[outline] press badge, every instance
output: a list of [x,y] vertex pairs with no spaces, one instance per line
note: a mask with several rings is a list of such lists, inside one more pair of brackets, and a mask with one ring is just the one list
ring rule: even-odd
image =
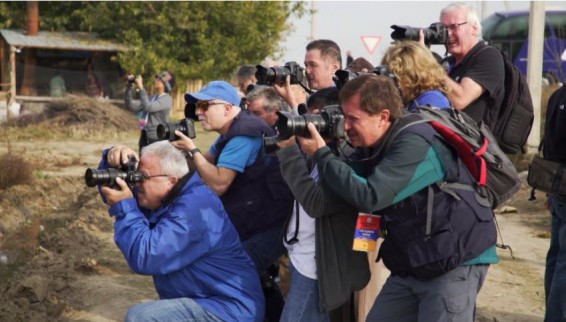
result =
[[375,250],[380,228],[381,220],[381,216],[373,214],[363,213],[360,212],[358,215],[354,237],[353,246],[353,250],[360,251],[370,252]]

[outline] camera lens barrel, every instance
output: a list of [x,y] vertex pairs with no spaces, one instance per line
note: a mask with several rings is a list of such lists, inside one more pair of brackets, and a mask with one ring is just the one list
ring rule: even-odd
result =
[[88,168],[85,173],[85,182],[88,187],[94,187],[98,185],[113,186],[115,185],[115,180],[119,177],[126,181],[127,173],[113,168],[98,170],[92,168]]

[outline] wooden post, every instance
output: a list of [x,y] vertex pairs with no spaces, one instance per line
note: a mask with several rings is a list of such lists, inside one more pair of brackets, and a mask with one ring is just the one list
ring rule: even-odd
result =
[[7,119],[9,119],[9,108],[11,104],[15,101],[16,95],[16,47],[14,46],[10,46],[10,89],[9,98],[7,101],[8,106],[7,107]]
[[530,7],[529,24],[529,33],[528,38],[529,44],[528,48],[527,73],[527,80],[531,94],[534,107],[534,119],[533,126],[527,141],[527,146],[531,151],[535,151],[539,144],[541,135],[540,131],[541,125],[541,92],[542,80],[543,48],[545,23],[545,6],[544,1],[531,1]]

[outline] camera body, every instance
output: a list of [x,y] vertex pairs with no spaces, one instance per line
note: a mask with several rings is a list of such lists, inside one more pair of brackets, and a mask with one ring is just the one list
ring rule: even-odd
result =
[[281,84],[285,83],[286,77],[290,75],[290,84],[298,84],[302,82],[304,78],[304,69],[297,62],[292,61],[287,63],[283,66],[271,67],[267,68],[261,65],[257,65],[256,68],[257,69],[255,75],[258,85],[266,85]]
[[131,84],[135,83],[135,78],[137,77],[133,75],[129,75],[127,78],[127,83]]
[[156,130],[158,139],[163,140],[175,141],[180,138],[174,133],[177,130],[181,132],[186,136],[192,139],[196,138],[196,131],[194,125],[194,121],[190,118],[186,118],[181,120],[177,123],[173,123],[165,122],[158,125]]
[[425,44],[430,45],[442,45],[447,44],[448,40],[448,31],[446,27],[439,22],[431,24],[428,28],[417,28],[407,26],[403,26],[393,25],[390,27],[394,30],[391,34],[391,38],[397,40],[401,40],[405,39],[419,41],[419,30],[423,29],[424,37]]
[[391,78],[395,81],[396,79],[395,74],[388,70],[387,65],[379,65],[370,71],[366,73],[359,73],[353,72],[349,70],[338,70],[335,72],[334,81],[339,92],[345,84],[349,81],[361,75],[371,73],[377,75],[385,76]]
[[114,188],[119,187],[116,183],[116,178],[121,178],[127,183],[130,188],[133,188],[138,182],[142,182],[144,179],[142,173],[136,171],[136,161],[134,156],[129,156],[128,161],[121,169],[111,168],[98,170],[93,168],[88,168],[85,173],[84,179],[87,186],[90,187],[94,187],[100,185],[108,186]]

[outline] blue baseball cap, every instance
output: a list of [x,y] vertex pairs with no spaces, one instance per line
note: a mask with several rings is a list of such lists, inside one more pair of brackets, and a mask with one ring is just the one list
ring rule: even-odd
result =
[[185,99],[187,103],[195,103],[198,101],[203,100],[207,101],[216,99],[224,101],[229,103],[235,106],[239,106],[241,99],[240,97],[232,85],[227,82],[223,81],[211,81],[197,93],[185,93]]

